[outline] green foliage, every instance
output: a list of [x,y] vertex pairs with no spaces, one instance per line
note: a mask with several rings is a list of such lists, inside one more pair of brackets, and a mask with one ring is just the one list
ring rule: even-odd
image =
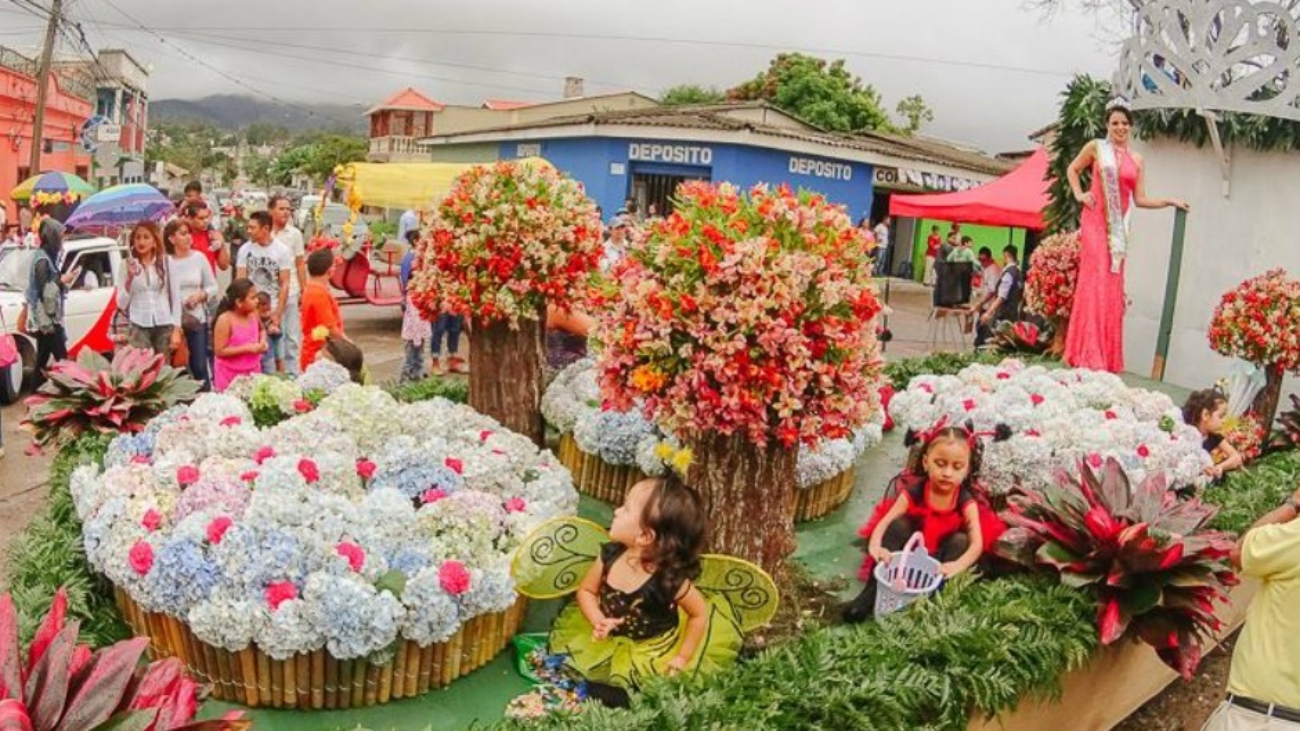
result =
[[328,134],[314,134],[301,137],[291,146],[281,152],[268,163],[266,175],[271,185],[289,185],[294,174],[306,174],[316,181],[322,181],[332,174],[337,165],[364,160],[370,143],[364,138],[346,135]]
[[729,90],[726,95],[732,100],[763,100],[826,130],[848,132],[879,130],[888,131],[892,128],[887,112],[883,108],[879,93],[847,70],[842,58],[832,62],[799,53],[781,53],[770,62],[769,68],[751,80]]
[[109,587],[89,566],[84,553],[80,523],[74,509],[69,489],[72,472],[79,466],[101,462],[111,439],[109,435],[89,434],[63,447],[51,466],[50,491],[47,505],[9,545],[7,559],[9,587],[19,614],[21,635],[25,642],[31,638],[60,586],[65,587],[68,593],[69,615],[81,621],[81,639],[94,647],[104,647],[130,635],[119,616]]
[[468,382],[464,379],[443,378],[436,376],[431,376],[421,381],[415,382],[390,384],[384,387],[396,400],[406,403],[414,403],[440,397],[445,398],[456,403],[466,403],[468,399]]
[[725,93],[714,87],[705,87],[695,84],[680,84],[664,91],[660,98],[661,104],[668,106],[700,104],[715,104],[725,102],[727,98]]
[[906,121],[906,125],[899,131],[911,135],[920,130],[923,125],[934,120],[934,114],[932,110],[920,95],[912,95],[901,100],[897,105],[896,110],[899,116]]
[[[884,367],[884,373],[892,386],[898,390],[905,389],[914,377],[922,374],[945,375],[953,375],[974,363],[997,364],[1009,356],[1003,354],[985,351],[974,351],[958,353],[939,353],[887,363]],[[1051,366],[1060,362],[1049,357],[1018,352],[1015,357],[1028,364]]]
[[248,126],[244,133],[244,137],[248,144],[254,146],[260,146],[286,142],[290,140],[292,136],[287,128],[277,125],[258,122]]
[[813,630],[795,642],[770,650],[733,670],[700,680],[664,679],[646,687],[625,711],[595,708],[577,717],[554,717],[531,723],[500,722],[494,729],[573,729],[577,730],[778,729],[784,731],[846,729],[893,731],[965,729],[973,712],[990,713],[1015,706],[1027,694],[1059,692],[1058,679],[1064,672],[1085,663],[1097,646],[1090,602],[1084,594],[1049,581],[1024,576],[976,582],[968,575],[951,582],[939,595],[878,623]]
[[1215,529],[1240,534],[1247,530],[1258,518],[1276,508],[1293,493],[1300,482],[1300,453],[1294,450],[1266,455],[1244,469],[1229,473],[1223,481],[1206,489],[1201,497],[1205,502],[1218,507],[1218,512],[1209,525]]

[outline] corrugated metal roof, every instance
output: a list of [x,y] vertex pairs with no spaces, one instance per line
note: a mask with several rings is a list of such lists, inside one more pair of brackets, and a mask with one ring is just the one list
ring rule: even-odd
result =
[[974,150],[936,139],[917,136],[910,137],[875,132],[848,134],[823,131],[805,122],[802,129],[794,126],[778,126],[735,117],[729,114],[740,110],[769,109],[784,114],[764,102],[737,104],[665,107],[630,110],[604,111],[562,116],[521,124],[436,136],[432,138],[453,142],[456,137],[580,125],[622,125],[740,132],[745,131],[760,135],[778,137],[845,149],[861,151],[910,160],[953,166],[990,175],[1001,175],[1012,169],[1014,165]]

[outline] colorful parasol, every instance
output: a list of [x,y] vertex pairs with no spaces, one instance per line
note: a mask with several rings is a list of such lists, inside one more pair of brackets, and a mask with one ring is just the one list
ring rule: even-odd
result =
[[169,199],[151,185],[135,183],[110,187],[85,199],[72,215],[66,221],[67,226],[81,229],[114,227],[133,224],[145,220],[156,221],[176,209]]
[[27,179],[11,191],[10,196],[15,201],[31,201],[37,205],[71,204],[85,196],[93,194],[96,188],[76,175],[52,170]]

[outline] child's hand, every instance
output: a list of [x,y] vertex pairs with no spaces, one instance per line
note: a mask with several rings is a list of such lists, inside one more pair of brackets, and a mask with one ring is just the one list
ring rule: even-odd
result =
[[670,660],[666,667],[667,674],[671,676],[675,675],[686,669],[689,664],[689,658],[686,658],[679,655]]
[[870,555],[877,563],[887,563],[892,556],[892,552],[890,550],[883,547],[871,547],[869,551]]
[[268,334],[272,336],[278,336],[282,334],[281,327],[280,329],[279,325],[272,322],[268,328]]
[[944,562],[939,566],[940,573],[946,578],[950,578],[962,572],[964,569],[961,565],[956,562]]
[[1208,476],[1217,478],[1222,476],[1224,470],[1217,464],[1205,468],[1202,473]]
[[613,630],[620,626],[625,620],[621,618],[616,618],[604,617],[593,625],[593,639],[598,640],[603,640],[608,638]]

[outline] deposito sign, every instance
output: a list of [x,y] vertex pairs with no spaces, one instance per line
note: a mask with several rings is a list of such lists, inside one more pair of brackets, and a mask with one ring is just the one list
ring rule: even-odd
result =
[[712,148],[705,146],[681,145],[657,143],[629,143],[628,158],[631,161],[669,163],[704,166],[711,165],[713,153]]

